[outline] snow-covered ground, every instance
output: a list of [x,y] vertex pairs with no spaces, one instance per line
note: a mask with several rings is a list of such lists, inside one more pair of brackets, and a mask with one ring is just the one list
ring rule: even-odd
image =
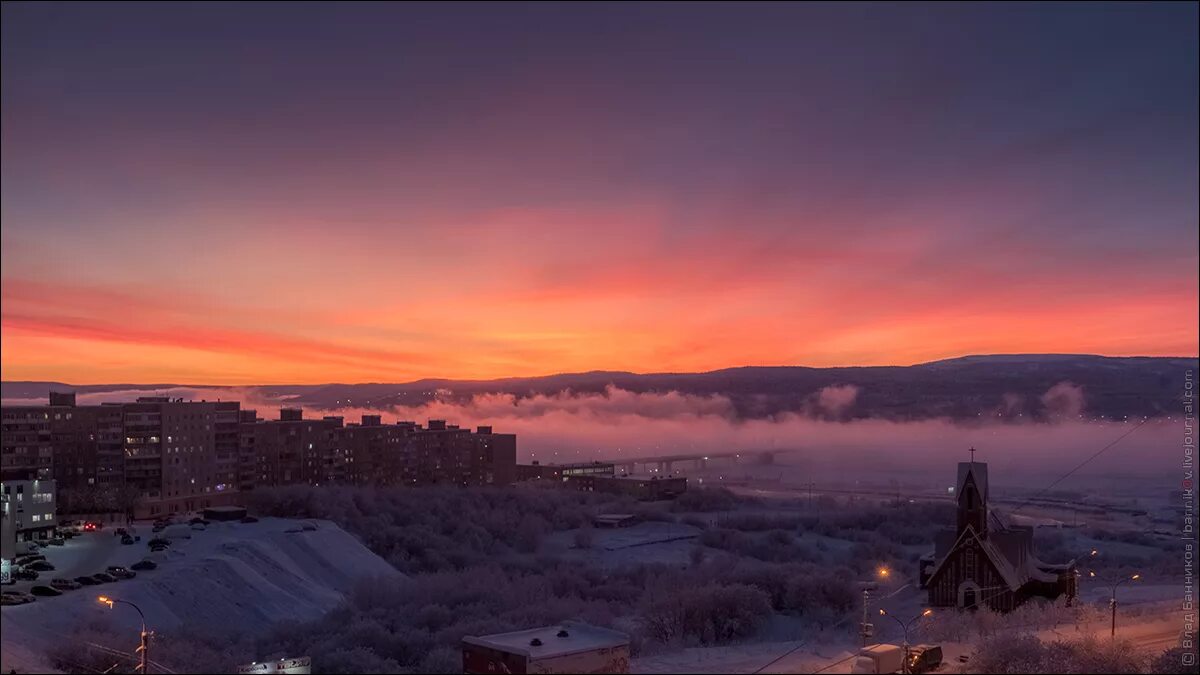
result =
[[687,564],[700,529],[690,525],[679,523],[651,521],[620,528],[594,528],[589,531],[592,539],[591,546],[586,548],[577,547],[576,537],[579,530],[570,530],[554,533],[547,537],[544,545],[546,552],[552,552],[568,560],[579,560],[598,567],[611,568],[623,565],[644,563]]
[[[141,607],[152,630],[171,630],[187,621],[253,632],[282,619],[314,619],[334,607],[359,580],[378,578],[384,583],[401,581],[405,577],[332,522],[265,518],[256,523],[227,522],[210,524],[205,531],[189,530],[190,538],[174,538],[167,552],[148,554],[147,543],[152,536],[145,525],[138,528],[142,541],[125,547],[109,530],[74,538],[65,546],[42,550],[57,571],[43,573],[37,584],[46,584],[53,577],[71,577],[102,572],[108,565],[129,565],[147,557],[159,563],[157,570],[141,572],[133,579],[68,591],[58,597],[42,597],[28,605],[3,607],[0,643],[0,673],[15,668],[23,672],[47,670],[41,656],[52,641],[70,639],[69,633],[80,620],[110,611],[136,631],[138,616],[131,608],[110,609],[96,601],[99,594],[129,601]],[[315,523],[316,531],[302,531],[300,522]],[[15,589],[24,590],[33,584],[26,582]]]

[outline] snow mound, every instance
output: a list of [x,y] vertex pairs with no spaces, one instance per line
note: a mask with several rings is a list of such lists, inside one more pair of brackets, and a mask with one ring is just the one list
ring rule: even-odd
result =
[[[256,523],[216,523],[201,531],[189,530],[190,539],[173,539],[168,553],[148,554],[144,546],[108,546],[108,558],[95,563],[97,573],[108,565],[128,565],[147,556],[160,564],[157,570],[138,573],[137,578],[68,592],[59,597],[41,598],[29,605],[4,607],[0,652],[3,656],[3,671],[26,661],[30,652],[40,652],[49,641],[69,633],[77,622],[111,610],[96,602],[99,594],[135,603],[144,611],[149,626],[156,630],[171,630],[189,622],[254,634],[281,620],[313,620],[336,606],[356,584],[367,579],[382,583],[400,583],[405,577],[332,522],[316,520],[317,529],[296,531],[299,521],[266,517]],[[130,609],[125,619],[136,623],[137,614]]]

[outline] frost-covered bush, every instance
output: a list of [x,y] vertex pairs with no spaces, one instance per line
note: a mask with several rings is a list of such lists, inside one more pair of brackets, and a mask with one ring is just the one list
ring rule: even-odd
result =
[[699,512],[731,511],[741,503],[747,503],[746,499],[738,497],[728,490],[721,488],[697,488],[690,488],[673,502],[672,509],[681,512],[693,511]]
[[763,626],[772,613],[767,594],[755,587],[741,584],[717,585],[686,589],[670,589],[645,605],[638,616],[649,636],[662,642],[682,642],[704,644],[718,644],[751,636]]
[[1089,638],[1077,641],[1063,641],[1043,642],[1028,633],[1008,632],[983,640],[969,663],[970,673],[1140,673],[1146,670],[1144,659],[1130,642]]

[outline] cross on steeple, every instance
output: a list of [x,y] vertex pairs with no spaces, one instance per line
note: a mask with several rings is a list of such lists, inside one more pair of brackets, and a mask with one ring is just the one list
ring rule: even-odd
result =
[[971,464],[974,464],[974,458],[976,450],[973,446],[969,448],[969,452],[971,453]]

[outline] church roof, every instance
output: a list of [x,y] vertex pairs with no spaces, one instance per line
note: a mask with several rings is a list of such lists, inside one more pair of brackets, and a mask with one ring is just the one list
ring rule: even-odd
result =
[[986,502],[989,496],[987,464],[980,462],[962,462],[958,464],[958,472],[956,494],[962,494],[965,483],[968,475],[973,475],[974,481],[981,494],[983,500]]
[[930,585],[940,573],[953,552],[958,549],[967,538],[973,538],[992,563],[1010,590],[1016,591],[1030,579],[1026,565],[1017,569],[1004,554],[989,541],[980,537],[971,526],[967,526],[947,553],[938,563],[930,575]]

